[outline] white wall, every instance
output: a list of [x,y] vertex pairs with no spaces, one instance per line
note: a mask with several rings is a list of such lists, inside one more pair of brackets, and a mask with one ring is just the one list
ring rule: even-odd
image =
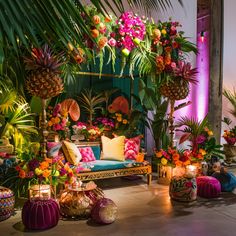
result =
[[[234,86],[236,89],[236,59],[235,61],[236,53],[236,45],[235,41],[236,35],[236,25],[235,27],[236,17],[235,11],[236,7],[236,1],[234,0],[225,0],[224,3],[224,38],[223,59],[223,84],[224,88],[230,89],[232,91]],[[228,112],[231,108],[231,106],[227,100],[223,97],[223,116],[229,117],[234,121],[234,125],[236,125],[236,119],[229,114]]]

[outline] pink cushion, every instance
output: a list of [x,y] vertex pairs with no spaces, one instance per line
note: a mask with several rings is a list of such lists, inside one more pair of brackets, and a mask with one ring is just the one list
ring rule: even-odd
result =
[[137,160],[136,159],[136,158],[139,152],[140,146],[140,136],[138,136],[133,138],[127,139],[126,137],[125,142],[125,159]]
[[95,161],[96,159],[93,152],[91,147],[82,147],[84,148],[79,148],[79,150],[82,156],[82,160],[80,161],[85,162]]
[[197,192],[198,196],[206,198],[212,198],[219,197],[219,196],[221,192],[221,185],[219,181],[215,178],[210,176],[199,176],[201,177],[197,177]]

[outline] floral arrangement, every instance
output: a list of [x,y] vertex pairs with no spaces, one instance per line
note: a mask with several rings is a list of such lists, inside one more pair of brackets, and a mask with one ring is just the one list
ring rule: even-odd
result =
[[54,108],[50,106],[47,109],[47,115],[48,123],[47,121],[48,130],[56,131],[59,135],[62,138],[66,138],[67,135],[69,131],[69,126],[70,124],[68,116],[68,115],[69,114],[61,109],[61,105],[59,102]]
[[95,141],[100,138],[100,137],[102,133],[102,129],[99,128],[99,127],[92,125],[92,126],[86,123],[82,122],[78,122],[77,124],[72,126],[72,127],[74,134],[80,135],[78,134],[84,135],[86,140],[91,141]]
[[229,146],[230,145],[234,145],[236,142],[236,126],[235,126],[232,128],[230,127],[232,123],[232,120],[228,118],[224,117],[223,121],[228,127],[228,129],[226,130],[224,130],[223,137]]
[[114,121],[114,131],[118,136],[118,134],[120,135],[122,134],[128,129],[129,125],[129,119],[128,115],[120,112],[114,112],[116,113],[111,113],[110,115],[111,117]]
[[27,153],[23,153],[24,157],[28,157],[26,159],[21,161],[15,168],[18,173],[18,176],[22,179],[27,179],[33,184],[37,183],[38,184],[49,184],[56,185],[59,183],[67,184],[69,183],[73,183],[76,177],[76,173],[79,173],[83,168],[82,166],[78,166],[74,168],[70,167],[69,163],[64,163],[61,161],[65,158],[59,156],[52,158],[41,158],[40,156]]
[[181,151],[175,148],[170,148],[169,146],[168,150],[164,150],[162,149],[158,151],[155,152],[155,155],[157,159],[156,161],[161,164],[165,166],[165,165],[178,166],[186,166],[191,164],[191,159],[190,154],[188,150],[184,151]]
[[101,129],[105,130],[108,129],[106,130],[110,130],[114,129],[115,125],[115,123],[113,119],[106,117],[100,117],[96,118],[93,122],[93,124],[97,126]]
[[133,12],[124,12],[119,18],[116,22],[118,26],[117,32],[111,34],[116,37],[117,43],[117,47],[122,49],[122,51],[123,55],[128,56],[132,50],[133,49],[139,45],[142,40],[143,40],[146,33],[146,28],[144,20],[143,20],[136,14],[131,13]]
[[[111,33],[112,32],[112,28],[114,24],[114,18],[111,14],[107,15],[101,14],[103,13],[98,12],[96,8],[89,6],[86,9],[86,13],[82,11],[81,15],[85,21],[86,24],[90,26],[90,34],[94,40],[97,44],[97,49],[101,50],[107,46],[110,47],[115,47],[116,45],[116,41]],[[94,42],[92,41],[88,35],[85,35],[84,38],[85,44],[86,44],[88,48],[93,49],[95,46]]]

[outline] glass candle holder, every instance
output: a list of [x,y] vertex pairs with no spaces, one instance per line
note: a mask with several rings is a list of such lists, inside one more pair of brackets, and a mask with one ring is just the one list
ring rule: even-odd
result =
[[187,167],[186,165],[186,171],[185,176],[188,178],[195,178],[197,173],[197,167],[192,165],[188,165]]
[[51,192],[50,185],[34,185],[30,187],[29,192],[29,196],[30,200],[47,200],[51,198]]

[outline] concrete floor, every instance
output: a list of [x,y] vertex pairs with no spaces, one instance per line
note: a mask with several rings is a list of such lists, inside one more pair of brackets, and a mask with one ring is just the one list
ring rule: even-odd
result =
[[96,235],[103,236],[155,236],[153,235],[182,236],[228,236],[236,235],[236,195],[229,193],[222,193],[220,198],[212,200],[200,199],[190,204],[177,202],[173,202],[169,199],[168,190],[168,186],[157,185],[154,179],[151,186],[147,186],[141,178],[132,180],[116,178],[116,179],[105,180],[97,182],[98,186],[103,187],[106,197],[110,198],[118,205],[118,218],[113,224],[107,225],[96,225],[88,220],[66,221],[60,220],[57,226],[51,229],[43,231],[38,231],[34,232],[25,230],[21,222],[21,218],[20,211],[17,211],[16,215],[0,223],[0,236],[17,235],[28,235],[59,236],[63,235],[74,236],[92,236]]

